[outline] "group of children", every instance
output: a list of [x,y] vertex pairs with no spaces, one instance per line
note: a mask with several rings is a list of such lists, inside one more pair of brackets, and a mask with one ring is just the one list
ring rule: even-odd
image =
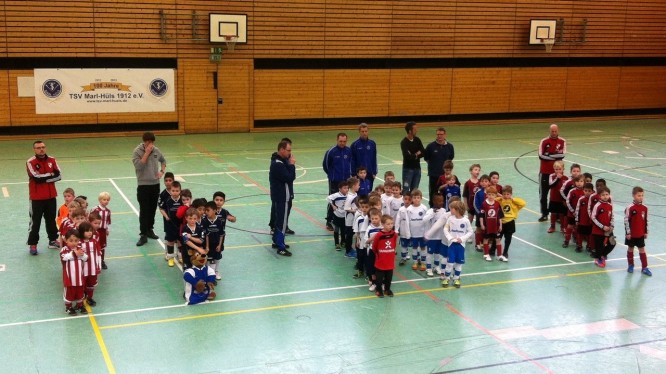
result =
[[98,284],[98,278],[103,269],[108,269],[104,259],[111,222],[111,212],[108,206],[111,195],[107,192],[100,193],[98,198],[99,204],[88,212],[88,204],[85,196],[76,197],[73,188],[68,188],[63,192],[65,203],[59,209],[57,223],[60,235],[58,240],[61,244],[60,255],[63,277],[65,310],[69,315],[88,314],[84,301],[92,308],[98,303],[93,299],[95,289]]

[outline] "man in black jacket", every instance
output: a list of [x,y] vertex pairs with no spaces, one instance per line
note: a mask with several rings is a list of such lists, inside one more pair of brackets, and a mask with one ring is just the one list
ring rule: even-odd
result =
[[291,153],[291,144],[287,141],[283,140],[278,144],[277,151],[277,157],[272,158],[269,173],[270,190],[272,209],[274,212],[274,227],[272,239],[277,247],[277,254],[283,256],[291,256],[292,254],[286,249],[284,240],[287,227],[288,208],[293,194],[293,183],[295,179],[295,159]]

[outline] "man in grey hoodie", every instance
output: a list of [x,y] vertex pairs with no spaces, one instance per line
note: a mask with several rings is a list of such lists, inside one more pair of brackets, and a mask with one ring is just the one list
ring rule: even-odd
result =
[[158,200],[160,192],[160,181],[166,170],[166,160],[158,148],[154,146],[155,136],[152,132],[145,132],[142,138],[143,142],[136,147],[133,152],[132,161],[134,165],[138,183],[137,192],[137,198],[139,205],[139,209],[140,237],[136,245],[141,246],[147,243],[147,238],[156,239],[160,238],[153,231]]

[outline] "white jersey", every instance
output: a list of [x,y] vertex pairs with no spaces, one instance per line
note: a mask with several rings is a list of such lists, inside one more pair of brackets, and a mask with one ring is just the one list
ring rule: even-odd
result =
[[449,243],[458,242],[464,246],[467,240],[472,237],[474,231],[470,222],[468,218],[464,216],[460,218],[456,218],[453,214],[447,220],[444,226],[444,234]]
[[345,225],[351,227],[353,226],[354,220],[354,216],[358,208],[355,201],[357,194],[353,192],[349,192],[346,196],[346,199],[343,207],[346,213],[345,220]]
[[346,195],[339,192],[328,195],[327,200],[329,204],[333,204],[336,208],[332,211],[336,217],[343,218],[345,217],[346,213],[344,209],[344,205],[346,201]]
[[440,208],[436,210],[432,208],[429,208],[424,217],[425,225],[425,231],[424,238],[427,240],[440,240],[445,244],[449,243],[447,242],[444,236],[443,227],[446,221],[451,214],[444,209],[445,208]]
[[397,215],[394,221],[394,230],[399,233],[400,237],[404,237],[405,230],[408,230],[404,227],[408,226],[408,223],[406,213],[406,209],[409,207],[404,206],[399,209],[399,210]]
[[392,199],[392,195],[388,195],[385,193],[380,195],[382,205],[381,212],[383,214],[390,215],[390,200]]
[[393,218],[394,222],[397,216],[399,209],[404,206],[404,200],[402,196],[398,198],[394,197],[390,199],[389,204],[390,212],[389,210],[389,215]]
[[418,206],[410,205],[406,210],[406,219],[409,223],[405,225],[405,234],[403,237],[408,239],[415,238],[420,238],[424,237],[425,231],[425,223],[423,219],[428,208],[422,204]]
[[368,227],[363,240],[362,243],[366,248],[370,249],[372,246],[372,238],[373,240],[375,234],[383,229],[381,225],[377,226],[372,225],[372,223],[369,223]]

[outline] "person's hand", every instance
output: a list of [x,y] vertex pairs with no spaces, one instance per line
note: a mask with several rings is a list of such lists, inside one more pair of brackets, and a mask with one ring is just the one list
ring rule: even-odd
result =
[[289,159],[288,161],[290,165],[295,165],[296,161],[296,160],[293,155],[294,154],[291,154]]
[[75,254],[79,257],[83,256],[84,254],[84,253],[83,249],[78,248],[74,250]]
[[145,148],[145,152],[148,154],[152,153],[153,149],[154,149],[154,145],[153,143],[149,143]]
[[607,232],[611,230],[611,227],[607,226],[604,226],[603,229],[603,231]]

